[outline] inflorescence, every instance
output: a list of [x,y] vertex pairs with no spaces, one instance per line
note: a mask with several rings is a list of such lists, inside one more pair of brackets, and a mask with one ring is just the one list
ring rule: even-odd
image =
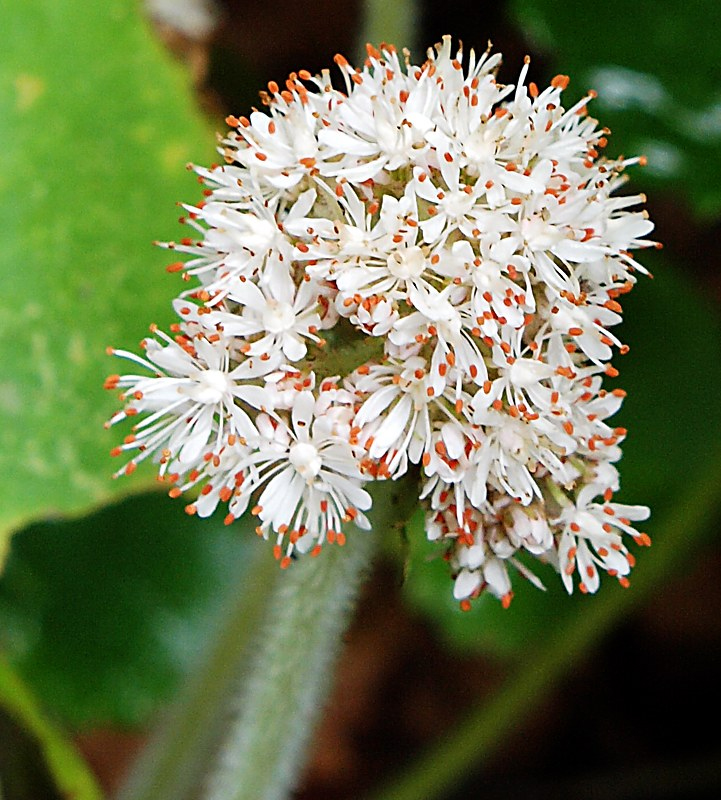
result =
[[369,482],[416,475],[429,538],[444,545],[462,608],[486,589],[508,604],[512,596],[509,567],[541,586],[524,553],[554,565],[568,591],[596,592],[602,569],[625,585],[634,559],[625,542],[650,543],[632,524],[648,517],[648,508],[614,503],[624,430],[606,421],[621,407],[624,391],[604,388],[604,377],[617,377],[610,357],[627,349],[610,330],[622,320],[619,300],[645,271],[629,251],[655,244],[644,238],[654,227],[642,210],[643,195],[615,196],[625,168],[642,159],[603,159],[608,132],[586,113],[590,94],[565,111],[560,99],[569,79],[559,74],[543,91],[527,81],[528,58],[515,85],[501,85],[495,76],[501,55],[453,53],[447,36],[418,67],[390,46],[370,47],[362,70],[337,57],[346,92],[333,88],[329,74],[292,73],[283,90],[272,81],[261,96],[268,110],[226,119],[232,130],[220,143],[225,164],[194,169],[206,187],[204,202],[188,207],[185,221],[197,236],[162,245],[188,257],[167,267],[192,285],[173,304],[180,322],[142,342],[144,356],[112,349],[149,374],[111,375],[106,387],[121,389],[124,406],[108,424],[133,419],[132,433],[112,453],[132,458],[117,474],[129,473],[151,456],[174,497],[194,488],[198,496],[186,509],[205,518],[223,503],[229,524],[250,509],[283,568],[299,553],[317,554],[326,542],[343,544],[345,523],[368,529]]

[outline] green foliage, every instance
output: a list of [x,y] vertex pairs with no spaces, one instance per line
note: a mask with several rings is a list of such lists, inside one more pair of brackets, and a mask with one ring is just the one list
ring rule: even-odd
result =
[[579,95],[591,87],[599,92],[591,112],[613,131],[609,153],[646,154],[650,165],[643,179],[645,189],[661,188],[674,193],[681,187],[699,216],[712,217],[721,211],[721,63],[718,58],[721,5],[715,0],[690,0],[662,3],[653,0],[609,0],[597,8],[559,0],[513,0],[512,6],[521,28],[536,49],[547,54],[555,70],[572,76],[571,90]]
[[[76,0],[28,0],[4,4],[0,31],[0,201],[4,223],[0,269],[6,300],[0,319],[0,464],[4,478],[0,514],[0,566],[6,553],[10,533],[32,521],[82,513],[149,483],[149,472],[114,484],[108,452],[118,437],[102,428],[118,401],[102,389],[104,376],[121,368],[104,354],[107,345],[134,347],[152,321],[162,324],[172,317],[169,300],[178,288],[162,268],[167,257],[152,247],[153,240],[177,237],[177,200],[197,200],[198,189],[183,167],[190,160],[208,161],[214,139],[197,111],[185,70],[171,60],[148,29],[134,0],[89,4]],[[73,522],[39,523],[19,534],[8,573],[0,580],[0,641],[8,661],[2,663],[0,703],[42,748],[55,784],[70,797],[91,798],[99,795],[81,762],[44,715],[45,708],[77,727],[95,722],[140,723],[168,696],[208,642],[222,599],[241,574],[242,536],[211,523],[201,527],[165,498],[150,497]]]
[[0,45],[0,202],[4,224],[0,268],[5,300],[0,320],[0,470],[3,476],[3,497],[0,512],[0,561],[11,530],[50,514],[81,513],[138,484],[112,484],[107,454],[115,438],[102,430],[117,402],[101,389],[104,376],[120,367],[105,355],[106,346],[135,346],[151,322],[163,323],[171,317],[169,300],[177,288],[162,268],[165,258],[150,245],[154,239],[177,236],[177,200],[198,200],[198,191],[182,167],[189,159],[208,160],[213,141],[192,102],[187,79],[179,65],[173,65],[145,26],[134,0],[112,0],[90,4],[77,0],[24,0],[3,5]]
[[198,662],[211,639],[231,593],[242,587],[243,567],[256,540],[242,522],[226,528],[219,517],[204,521],[184,514],[183,505],[162,495],[144,495],[107,508],[84,519],[34,525],[16,535],[4,575],[0,581],[0,639],[17,669],[43,702],[75,727],[101,723],[141,724],[164,701],[169,700],[181,677]]
[[[4,708],[41,749],[56,785],[63,797],[71,797],[75,800],[100,800],[102,794],[92,775],[72,745],[63,735],[44,715],[36,699],[10,665],[0,657],[0,702]],[[9,776],[3,771],[3,785],[5,789],[12,791],[12,775]],[[4,751],[3,756],[9,755]],[[14,768],[15,763],[10,762]]]
[[[715,399],[721,391],[721,339],[718,319],[708,302],[677,272],[655,254],[642,254],[641,260],[657,275],[653,280],[643,278],[624,302],[626,317],[621,335],[631,348],[628,355],[615,359],[622,373],[616,382],[629,392],[617,422],[630,430],[620,467],[624,501],[648,504],[652,509],[652,517],[645,528],[653,539],[655,527],[681,503],[690,481],[700,481],[717,452],[721,434],[721,419],[715,412]],[[491,596],[482,596],[469,613],[461,612],[452,597],[447,565],[439,557],[429,561],[438,549],[423,541],[422,519],[417,515],[411,535],[412,566],[406,586],[408,599],[432,619],[443,636],[462,649],[491,651],[501,655],[516,655],[540,646],[549,633],[565,625],[571,626],[595,599],[577,594],[569,598],[551,567],[531,565],[548,588],[544,594],[519,577],[514,584],[515,598],[507,611]],[[609,578],[602,582],[600,593],[623,591]],[[639,553],[641,560],[654,559],[654,549]]]

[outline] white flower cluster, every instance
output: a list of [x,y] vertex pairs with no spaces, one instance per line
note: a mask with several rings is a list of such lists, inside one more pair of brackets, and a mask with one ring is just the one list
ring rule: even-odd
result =
[[325,542],[344,543],[343,523],[368,528],[369,481],[416,475],[429,538],[444,543],[462,607],[486,589],[508,604],[512,596],[509,566],[540,585],[528,567],[528,554],[555,566],[568,590],[596,591],[602,569],[625,585],[633,562],[624,534],[645,545],[649,543],[631,524],[647,517],[647,508],[613,503],[623,430],[607,422],[622,404],[623,390],[603,388],[603,378],[618,375],[610,363],[613,349],[626,350],[610,330],[621,320],[620,300],[644,270],[629,251],[654,244],[644,238],[652,229],[639,196],[613,196],[625,167],[641,159],[606,160],[599,155],[608,133],[585,113],[591,94],[565,111],[560,100],[569,79],[558,75],[543,92],[526,80],[528,58],[514,87],[496,82],[500,55],[454,53],[447,38],[417,67],[390,46],[369,50],[363,70],[336,56],[347,91],[335,89],[327,72],[315,77],[303,70],[261,95],[268,110],[227,119],[232,131],[222,143],[225,164],[196,171],[207,188],[204,201],[188,208],[185,220],[200,236],[163,245],[190,257],[167,268],[193,283],[174,304],[180,320],[169,336],[159,332],[144,342],[145,356],[113,350],[150,373],[110,376],[107,386],[121,388],[124,407],[108,424],[134,418],[132,433],[112,452],[133,454],[123,473],[153,456],[172,496],[199,489],[188,511],[205,517],[224,503],[229,524],[250,508],[258,520],[258,534],[274,539],[276,556],[285,567],[296,553],[317,554]]

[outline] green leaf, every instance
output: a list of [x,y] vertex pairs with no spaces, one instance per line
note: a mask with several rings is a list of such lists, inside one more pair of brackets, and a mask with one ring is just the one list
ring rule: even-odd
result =
[[100,800],[102,794],[92,774],[74,747],[44,714],[35,698],[21,679],[4,658],[0,658],[0,703],[11,715],[15,720],[39,745],[53,779],[63,796],[77,800]]
[[[625,321],[619,335],[631,348],[628,355],[614,359],[622,374],[615,382],[629,392],[617,421],[629,431],[620,466],[623,499],[627,502],[648,504],[653,516],[645,528],[654,539],[655,521],[671,511],[689,484],[702,480],[709,463],[716,460],[721,428],[716,399],[721,391],[721,333],[718,319],[712,307],[689,282],[656,254],[645,253],[642,260],[657,276],[652,280],[642,278],[632,293],[624,299]],[[549,589],[543,594],[521,578],[514,581],[515,598],[507,611],[491,596],[482,596],[470,612],[461,612],[453,599],[447,566],[440,558],[428,561],[438,549],[423,541],[422,518],[418,516],[412,534],[412,566],[405,591],[412,604],[427,615],[450,642],[465,650],[489,650],[500,655],[517,655],[540,645],[550,632],[570,622],[597,600],[594,596],[567,595],[552,567],[531,564]],[[610,578],[601,585],[599,593],[615,591]],[[642,550],[637,557],[642,561],[648,554]],[[633,576],[628,591],[634,592]]]
[[0,641],[10,661],[44,704],[70,724],[78,727],[101,723],[141,724],[164,702],[171,698],[180,680],[196,665],[211,641],[230,596],[243,590],[246,564],[257,538],[243,521],[226,528],[219,516],[202,520],[184,513],[183,506],[162,495],[150,494],[128,499],[83,519],[34,525],[16,534],[5,573],[0,580]]
[[525,36],[550,57],[554,70],[570,74],[572,90],[577,96],[593,87],[600,95],[592,104],[592,113],[614,132],[608,152],[618,155],[619,147],[628,155],[645,154],[650,160],[644,188],[660,187],[676,195],[680,187],[687,194],[699,217],[711,217],[721,212],[721,68],[718,57],[718,31],[721,26],[721,5],[715,0],[682,0],[660,4],[655,0],[638,0],[630,5],[622,0],[608,0],[601,10],[589,3],[579,5],[559,0],[514,0],[512,7]]
[[171,318],[170,301],[179,287],[162,269],[165,258],[150,242],[176,236],[177,200],[198,200],[198,191],[183,166],[190,159],[208,160],[213,141],[193,104],[186,73],[163,52],[140,17],[136,0],[87,3],[82,0],[27,0],[3,4],[0,46],[0,206],[4,223],[0,270],[5,299],[0,321],[0,469],[3,476],[3,502],[0,511],[0,562],[11,530],[50,514],[79,514],[146,480],[113,484],[108,477],[114,467],[106,456],[115,440],[102,427],[118,403],[101,389],[104,376],[119,369],[104,353],[107,346],[136,346],[150,322],[164,323]]

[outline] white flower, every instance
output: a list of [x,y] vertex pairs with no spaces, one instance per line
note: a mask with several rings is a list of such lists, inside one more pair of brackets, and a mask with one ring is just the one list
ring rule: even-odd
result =
[[425,453],[429,453],[432,443],[431,413],[449,416],[449,406],[454,407],[454,396],[447,391],[436,393],[434,377],[427,362],[419,356],[413,356],[404,363],[390,361],[386,364],[360,368],[353,382],[354,387],[361,397],[367,397],[355,417],[354,424],[358,429],[360,441],[366,448],[371,459],[379,461],[378,477],[399,476],[405,472],[409,463],[418,464]]
[[301,359],[308,353],[304,338],[319,342],[318,331],[322,322],[317,311],[319,292],[313,282],[305,281],[296,289],[287,271],[265,267],[269,280],[258,285],[242,277],[229,286],[226,298],[229,304],[236,306],[232,312],[228,310],[213,310],[205,318],[204,323],[223,331],[225,335],[246,339],[239,349],[247,356],[272,356],[280,351],[291,363]]
[[316,399],[310,391],[298,391],[293,403],[290,424],[280,423],[265,414],[258,417],[261,438],[256,447],[238,466],[247,473],[242,492],[248,496],[256,490],[260,491],[253,513],[262,521],[258,531],[267,538],[272,530],[276,533],[276,552],[286,566],[296,547],[300,552],[319,551],[325,540],[344,542],[343,524],[352,521],[360,528],[369,528],[369,523],[363,512],[371,507],[371,497],[362,487],[363,478],[357,459],[349,442],[336,434],[336,424],[328,409],[321,415],[315,415]]
[[134,454],[125,471],[152,455],[173,497],[193,488],[199,493],[187,510],[204,517],[227,503],[226,522],[252,508],[264,537],[275,536],[276,555],[285,567],[296,553],[316,552],[325,541],[344,541],[343,524],[368,525],[368,480],[419,479],[428,536],[447,549],[456,597],[464,606],[486,589],[508,604],[515,573],[541,586],[518,552],[555,566],[569,591],[578,571],[581,590],[596,591],[602,569],[625,582],[633,561],[623,534],[645,543],[630,523],[645,518],[646,508],[611,503],[625,430],[610,423],[625,394],[604,384],[619,373],[610,360],[627,349],[612,330],[622,319],[621,299],[645,270],[630,251],[652,245],[643,195],[617,195],[626,168],[640,159],[604,159],[607,132],[585,113],[593,92],[566,109],[561,98],[569,78],[557,75],[545,90],[527,82],[528,58],[514,86],[496,82],[499,55],[466,56],[445,37],[419,66],[390,46],[370,48],[362,69],[336,56],[346,91],[334,88],[329,74],[292,73],[282,88],[271,81],[262,96],[266,109],[227,119],[232,131],[221,141],[222,165],[195,169],[205,189],[203,202],[184,206],[193,235],[164,246],[188,258],[167,267],[187,283],[173,305],[182,322],[172,327],[176,337],[146,342],[146,358],[115,350],[150,371],[150,375],[111,376],[107,386],[121,388],[124,407],[110,422],[137,417],[132,434],[113,452]]
[[471,502],[479,508],[486,500],[490,486],[497,488],[524,505],[528,505],[534,498],[542,499],[541,489],[536,479],[536,474],[550,472],[561,485],[571,484],[577,473],[564,457],[567,449],[572,450],[574,443],[572,437],[563,430],[556,428],[552,420],[545,417],[529,420],[518,414],[514,415],[491,409],[476,409],[473,420],[482,427],[484,434],[477,434],[481,445],[474,453],[472,477]]
[[507,528],[509,539],[514,546],[525,549],[534,554],[540,555],[550,550],[553,546],[553,535],[542,508],[528,507],[524,508],[514,505],[510,510],[511,520]]
[[623,542],[622,534],[628,534],[636,540],[637,544],[648,545],[651,539],[645,534],[635,532],[631,522],[646,520],[650,514],[648,508],[641,506],[633,506],[609,502],[601,503],[585,502],[580,495],[575,505],[567,505],[552,523],[562,529],[557,551],[558,567],[566,589],[572,592],[574,572],[578,574],[579,588],[582,592],[595,593],[600,585],[599,568],[618,578],[622,585],[628,585],[628,575],[635,561]]
[[254,368],[252,360],[229,369],[229,342],[221,337],[213,340],[202,335],[177,343],[161,332],[154,330],[166,346],[153,339],[144,340],[147,359],[116,349],[113,354],[132,360],[154,374],[150,377],[129,374],[111,376],[106,383],[107,388],[123,387],[123,396],[130,401],[125,409],[113,416],[108,425],[115,424],[127,418],[146,414],[133,427],[133,433],[113,452],[116,456],[125,451],[137,451],[137,455],[124,468],[126,474],[134,470],[138,462],[154,454],[161,462],[161,476],[170,466],[174,471],[185,472],[197,466],[206,446],[219,450],[228,436],[254,438],[257,432],[248,412],[252,409],[262,409],[269,399],[265,389],[247,380],[253,373]]

